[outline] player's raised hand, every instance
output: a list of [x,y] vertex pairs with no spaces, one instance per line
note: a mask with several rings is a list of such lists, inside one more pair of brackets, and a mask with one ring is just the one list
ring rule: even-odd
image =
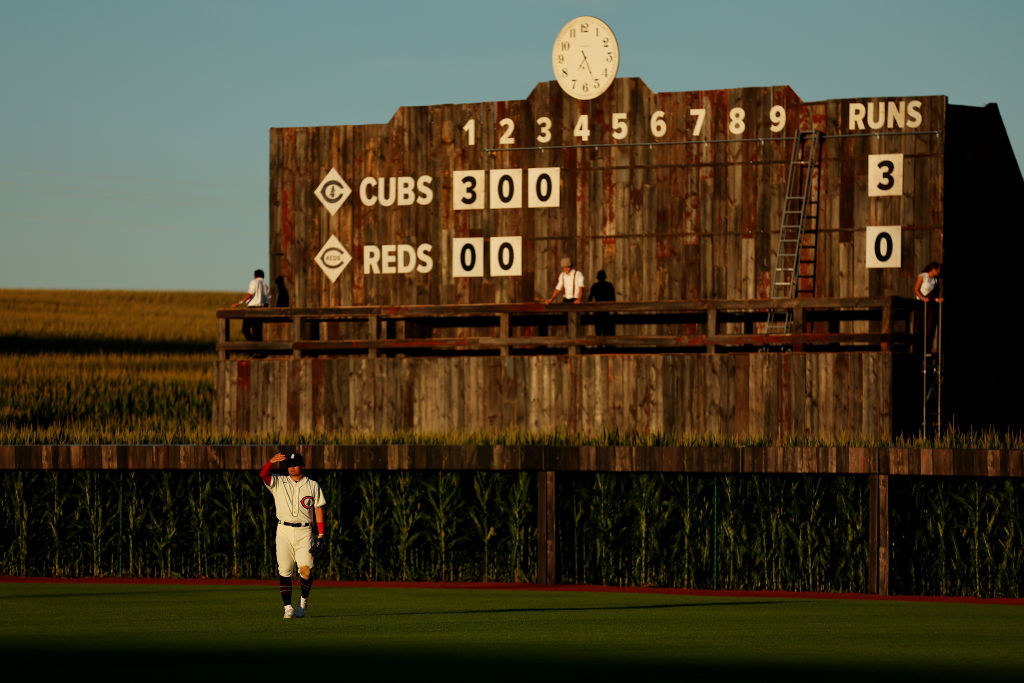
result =
[[287,458],[286,454],[278,453],[271,457],[270,462],[273,463],[278,463],[283,461]]

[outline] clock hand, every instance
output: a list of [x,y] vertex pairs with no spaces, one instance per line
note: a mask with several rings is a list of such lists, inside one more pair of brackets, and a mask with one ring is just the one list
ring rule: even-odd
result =
[[583,57],[583,59],[579,66],[577,70],[581,69],[585,66],[590,74],[593,75],[593,73],[588,60],[584,51],[581,48],[581,54]]

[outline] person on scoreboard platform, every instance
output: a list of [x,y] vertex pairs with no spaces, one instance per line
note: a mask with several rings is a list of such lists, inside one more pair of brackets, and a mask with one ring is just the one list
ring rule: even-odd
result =
[[563,303],[569,303],[578,304],[582,302],[584,291],[584,277],[582,273],[573,267],[572,259],[568,257],[564,257],[560,260],[563,271],[559,276],[552,294],[545,302],[547,305],[551,303],[559,291],[563,292]]
[[[256,269],[245,296],[239,301],[232,305],[232,308],[240,306],[244,304],[251,308],[268,306],[270,290],[264,279],[264,272],[260,269]],[[248,341],[262,341],[262,321],[246,319],[243,320],[242,329],[243,334]]]
[[923,307],[921,323],[918,327],[919,333],[924,335],[924,343],[925,353],[931,353],[939,314],[938,307],[943,301],[943,297],[939,296],[939,279],[941,275],[942,264],[934,261],[926,265],[918,275],[915,283],[914,292],[915,298],[923,303]]
[[942,303],[943,299],[934,295],[937,293],[941,273],[942,264],[937,262],[930,262],[917,277],[915,284],[915,298],[921,301]]
[[[597,281],[591,287],[587,302],[615,302],[615,289],[611,282],[607,281],[607,276],[604,270],[599,270],[597,274]],[[594,328],[595,336],[613,336],[615,332],[615,325],[611,321],[611,314],[605,312],[593,313]]]

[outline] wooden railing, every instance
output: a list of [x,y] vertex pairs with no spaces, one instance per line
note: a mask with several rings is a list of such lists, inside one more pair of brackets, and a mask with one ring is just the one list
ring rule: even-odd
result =
[[[915,318],[920,314],[920,303],[898,297],[836,299],[730,300],[596,303],[545,305],[541,303],[233,309],[218,310],[218,352],[221,360],[236,355],[305,357],[323,355],[533,355],[538,354],[627,353],[854,350],[911,351],[914,341]],[[792,331],[787,334],[765,334],[770,313],[792,310]],[[262,326],[261,341],[237,339],[242,319]],[[613,334],[596,333],[611,326]]]

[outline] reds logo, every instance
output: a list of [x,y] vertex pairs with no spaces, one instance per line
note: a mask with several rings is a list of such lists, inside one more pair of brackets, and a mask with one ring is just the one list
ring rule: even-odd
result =
[[302,507],[308,510],[313,507],[313,496],[306,496],[300,499],[300,503]]

